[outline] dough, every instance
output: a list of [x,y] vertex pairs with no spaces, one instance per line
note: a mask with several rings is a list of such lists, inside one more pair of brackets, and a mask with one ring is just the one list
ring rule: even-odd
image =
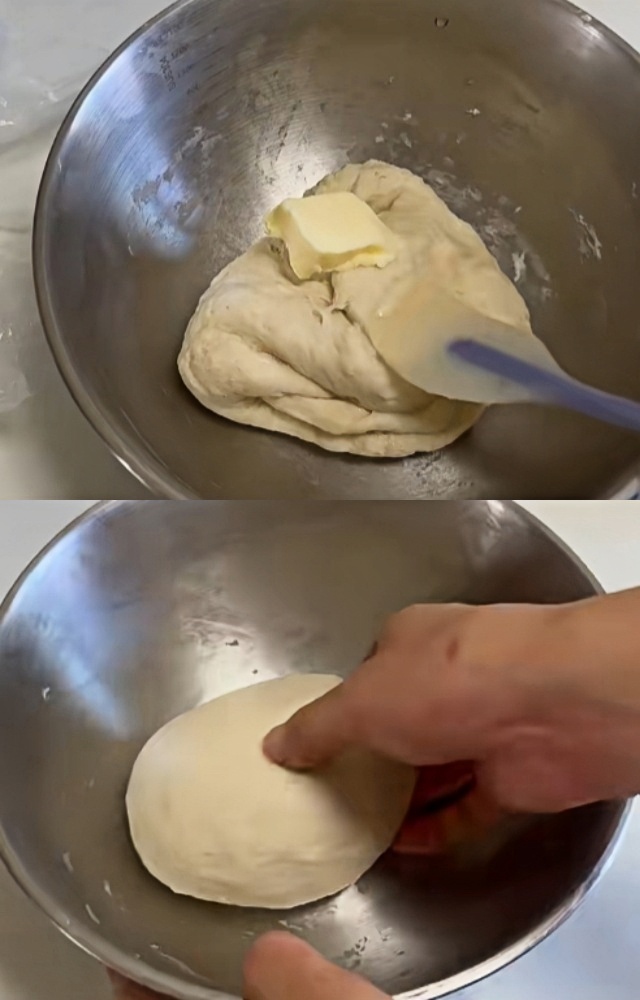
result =
[[297,674],[248,687],[220,697],[169,722],[148,741],[135,762],[126,797],[131,837],[147,870],[177,893],[240,906],[288,908],[336,893],[356,881],[390,845],[406,814],[415,784],[415,770],[362,751],[349,751],[327,768],[315,773],[294,773],[267,762],[260,745],[270,728],[287,720],[295,711],[340,683],[339,677]]
[[183,382],[205,407],[231,420],[289,434],[332,451],[375,457],[398,457],[437,450],[453,442],[476,422],[483,407],[430,395],[406,382],[381,359],[367,334],[367,321],[383,305],[387,310],[406,293],[411,283],[428,278],[479,311],[531,333],[526,304],[473,229],[455,216],[429,186],[407,170],[374,161],[359,166],[351,165],[322,181],[315,192],[351,191],[368,203],[399,239],[397,258],[384,269],[362,268],[301,282],[293,275],[280,242],[263,238],[219,274],[204,295],[188,327],[178,363]]

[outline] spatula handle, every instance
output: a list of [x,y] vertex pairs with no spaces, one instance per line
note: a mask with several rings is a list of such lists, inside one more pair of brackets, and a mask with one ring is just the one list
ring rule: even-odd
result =
[[557,405],[623,428],[640,431],[640,404],[591,387],[567,375],[548,371],[535,365],[474,340],[456,340],[449,347],[449,351],[453,356],[493,374],[511,380],[526,389],[530,395],[530,401]]

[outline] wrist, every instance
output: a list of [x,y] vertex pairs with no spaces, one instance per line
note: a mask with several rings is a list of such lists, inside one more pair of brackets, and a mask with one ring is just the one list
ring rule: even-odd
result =
[[467,702],[473,705],[473,724],[470,737],[478,753],[489,750],[502,735],[539,717],[550,695],[560,682],[560,648],[564,644],[562,621],[565,611],[558,606],[546,606],[516,604],[482,606],[465,609],[464,628],[458,630],[458,642],[453,673],[455,691],[464,691]]
[[553,650],[555,663],[545,667],[551,682],[567,694],[593,703],[640,711],[640,622],[637,615],[640,592],[636,590],[584,600],[571,605],[557,606],[551,646]]
[[526,801],[535,791],[536,781],[544,794],[540,800],[555,810],[602,799],[627,797],[640,793],[640,630],[634,621],[640,592],[608,597],[599,597],[566,605],[488,609],[481,626],[485,631],[503,629],[489,674],[494,684],[508,692],[508,709],[493,727],[485,744],[487,758],[517,760],[525,774],[529,765],[530,788],[520,789]]
[[473,653],[473,660],[479,666],[485,681],[492,687],[519,690],[542,690],[560,683],[570,648],[567,621],[570,615],[569,606],[550,605],[503,604],[478,607],[469,632],[468,650]]
[[595,684],[601,683],[603,670],[599,670],[591,646],[593,628],[591,602],[581,602],[573,605],[496,605],[481,607],[473,610],[461,649],[461,668],[466,684],[473,686],[477,703],[486,706],[483,742],[489,747],[505,733],[521,727],[544,724],[546,719],[555,718],[559,704],[578,706],[594,699]]
[[599,597],[563,605],[498,605],[482,608],[477,627],[479,648],[484,651],[482,660],[490,680],[519,692],[521,698],[532,699],[558,698],[640,710],[640,621],[635,625],[639,592],[632,592],[636,607],[629,607],[630,593]]

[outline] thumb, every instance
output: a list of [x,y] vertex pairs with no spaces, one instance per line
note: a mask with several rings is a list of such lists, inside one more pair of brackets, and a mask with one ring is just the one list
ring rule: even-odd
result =
[[264,740],[263,751],[270,760],[279,765],[300,770],[317,767],[328,762],[344,750],[351,740],[349,721],[349,708],[345,684],[340,684],[325,695],[301,709],[287,722],[271,731]]
[[305,943],[292,935],[281,932],[271,932],[258,940],[245,959],[243,1000],[389,1000],[388,997],[362,978],[332,965]]

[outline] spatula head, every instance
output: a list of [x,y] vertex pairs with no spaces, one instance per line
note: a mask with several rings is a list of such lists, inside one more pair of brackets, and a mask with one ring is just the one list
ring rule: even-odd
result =
[[451,345],[458,340],[475,340],[557,374],[564,374],[547,349],[533,334],[489,318],[424,282],[416,287],[390,315],[378,314],[368,325],[368,331],[374,346],[390,367],[409,382],[434,395],[484,404],[530,402],[536,398],[534,393],[508,379],[488,372],[449,353]]

